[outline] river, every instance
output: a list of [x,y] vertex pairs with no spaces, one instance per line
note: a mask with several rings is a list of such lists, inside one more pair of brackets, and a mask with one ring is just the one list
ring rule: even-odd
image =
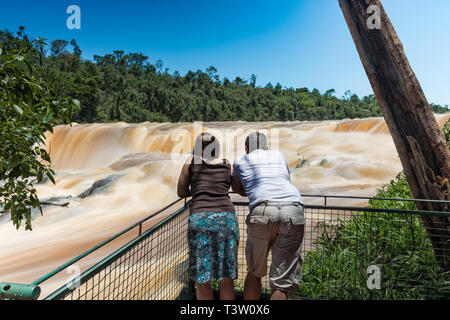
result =
[[[244,153],[244,138],[256,129],[268,134],[270,147],[282,151],[290,165],[292,182],[297,186],[302,194],[327,194],[372,196],[378,187],[394,178],[402,169],[396,150],[383,118],[349,120],[310,122],[268,122],[250,123],[240,122],[192,124],[159,124],[155,123],[75,124],[71,126],[56,126],[53,134],[47,134],[46,147],[50,154],[55,172],[56,186],[48,181],[37,186],[38,194],[41,200],[53,200],[60,203],[69,203],[67,207],[45,206],[43,216],[35,214],[33,220],[33,231],[16,230],[8,219],[0,219],[0,282],[29,283],[89,248],[176,199],[176,186],[181,167],[193,145],[193,139],[199,131],[207,131],[216,135],[221,143],[223,155],[231,161]],[[90,188],[95,182],[101,180],[105,183],[94,194],[82,198],[78,196]],[[435,116],[441,126],[450,118],[448,114]],[[305,199],[308,203],[319,200]]]

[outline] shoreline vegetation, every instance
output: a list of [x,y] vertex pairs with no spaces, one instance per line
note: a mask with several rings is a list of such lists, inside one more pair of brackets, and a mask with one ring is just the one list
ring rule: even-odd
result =
[[[353,299],[362,300],[366,299],[399,300],[449,299],[450,295],[450,271],[442,270],[436,260],[431,242],[420,216],[416,214],[397,214],[365,212],[353,215],[349,220],[341,220],[336,224],[323,224],[324,232],[316,242],[317,247],[311,251],[304,253],[303,276],[297,295],[314,299]],[[400,172],[395,179],[377,189],[375,197],[406,199],[413,197],[404,172]],[[369,208],[387,209],[416,210],[415,204],[411,202],[383,200],[369,200]],[[381,279],[379,288],[370,290],[367,283],[369,266],[379,267]],[[450,119],[443,126],[444,135],[450,150]],[[354,274],[347,276],[349,270],[355,270]]]
[[[205,70],[189,71],[183,76],[177,71],[169,72],[161,60],[151,63],[148,57],[140,53],[126,53],[120,50],[101,56],[95,55],[93,61],[82,58],[82,51],[75,40],[54,40],[47,44],[42,39],[30,40],[23,26],[15,33],[6,30],[0,32],[0,46],[6,50],[21,50],[25,51],[34,74],[53,86],[57,97],[69,97],[79,101],[79,109],[71,115],[70,121],[80,123],[88,123],[125,122],[130,123],[153,122],[170,122],[174,123],[200,121],[210,122],[227,121],[309,121],[336,120],[375,117],[382,116],[379,106],[374,95],[369,95],[362,98],[348,90],[341,99],[334,96],[335,90],[331,89],[322,94],[317,89],[299,88],[287,88],[278,83],[257,86],[257,76],[253,74],[247,80],[238,76],[233,80],[220,77],[216,68],[212,65]],[[447,106],[430,104],[434,113],[446,113],[450,111]]]

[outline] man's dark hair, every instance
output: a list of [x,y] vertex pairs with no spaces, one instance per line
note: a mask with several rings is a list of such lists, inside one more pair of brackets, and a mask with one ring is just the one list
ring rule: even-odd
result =
[[210,133],[205,132],[198,135],[195,142],[193,152],[194,156],[202,157],[205,159],[212,160],[218,158],[220,153],[220,145],[217,139]]
[[256,132],[252,133],[246,138],[245,145],[248,149],[249,153],[250,153],[258,149],[261,149],[266,150],[267,148],[267,138],[265,134],[259,132]]

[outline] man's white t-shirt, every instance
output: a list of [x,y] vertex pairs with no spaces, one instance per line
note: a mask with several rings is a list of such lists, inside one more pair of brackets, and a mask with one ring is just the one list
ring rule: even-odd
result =
[[253,209],[254,205],[262,201],[269,201],[298,202],[302,203],[301,195],[297,188],[293,185],[290,179],[290,170],[283,154],[279,151],[258,149],[235,160],[233,167],[233,175],[238,176],[241,180],[242,184],[250,202],[250,209]]

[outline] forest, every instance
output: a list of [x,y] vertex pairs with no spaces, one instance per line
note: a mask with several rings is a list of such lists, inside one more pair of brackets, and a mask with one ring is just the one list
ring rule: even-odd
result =
[[[238,76],[233,80],[220,77],[215,66],[209,66],[204,70],[190,71],[183,75],[176,71],[170,73],[161,60],[151,63],[148,57],[140,53],[126,53],[120,49],[103,56],[95,55],[93,61],[82,58],[82,51],[75,40],[54,40],[48,43],[43,39],[30,39],[22,26],[16,33],[6,30],[0,32],[0,47],[7,51],[13,49],[25,51],[36,76],[54,87],[56,95],[62,98],[70,97],[80,102],[78,110],[71,116],[71,121],[81,123],[122,121],[131,123],[150,122],[234,121],[293,121],[365,118],[381,116],[381,111],[374,95],[370,95],[360,98],[349,90],[342,98],[335,97],[335,90],[331,89],[321,94],[317,89],[283,87],[280,83],[256,86],[257,77],[254,73],[247,79]],[[448,113],[448,106],[431,105],[435,113]]]

